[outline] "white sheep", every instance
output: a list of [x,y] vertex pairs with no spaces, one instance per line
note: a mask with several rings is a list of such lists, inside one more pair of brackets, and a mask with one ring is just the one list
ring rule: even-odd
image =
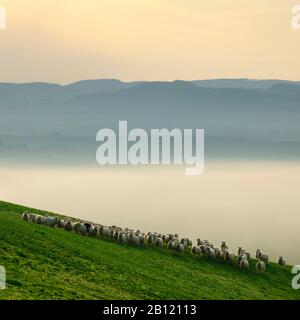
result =
[[259,255],[262,251],[259,249],[257,249],[256,252],[256,258],[259,259]]
[[256,270],[260,272],[264,272],[266,268],[266,266],[264,262],[262,261],[258,261],[256,265]]
[[35,220],[36,214],[30,213],[29,215],[29,219],[31,222],[35,222]]
[[136,235],[133,234],[131,237],[132,244],[135,246],[140,247],[141,243],[140,245],[140,237]]
[[22,219],[26,221],[29,221],[30,217],[30,216],[29,212],[25,211],[22,215]]
[[206,246],[205,249],[205,255],[210,258],[214,258],[215,256],[215,251],[210,246]]
[[155,240],[155,245],[159,247],[163,247],[163,239],[159,237],[158,236]]
[[64,224],[64,230],[68,231],[72,231],[73,230],[73,226],[71,221],[69,220],[67,220]]
[[95,236],[93,237],[97,236],[97,230],[98,232],[97,227],[93,226],[91,226],[88,231],[88,234],[91,236]]
[[45,217],[44,217],[40,215],[36,215],[35,219],[35,223],[40,224],[44,224],[45,222]]
[[221,244],[221,249],[224,250],[228,249],[228,246],[227,246],[225,241],[222,241]]
[[179,252],[183,254],[185,249],[183,244],[179,243],[178,243],[176,248],[178,252]]
[[45,225],[52,227],[55,227],[57,225],[58,219],[57,217],[52,217],[46,216],[45,218],[44,216],[44,221]]
[[244,251],[243,253],[247,256],[247,260],[250,261],[250,259],[251,255],[249,251]]
[[123,244],[127,244],[127,239],[128,239],[126,234],[124,233],[122,233],[121,236],[121,241]]
[[224,251],[224,260],[228,262],[233,262],[234,260],[234,254],[229,252],[228,250],[224,250],[223,253]]
[[245,270],[249,270],[249,264],[248,260],[244,259],[241,259],[240,263],[239,264],[241,268]]
[[269,258],[267,254],[261,251],[260,251],[258,256],[259,260],[264,261],[262,262],[268,263]]
[[280,256],[278,260],[278,264],[284,266],[286,263],[286,261],[284,257]]
[[78,233],[82,235],[86,235],[87,233],[87,231],[85,225],[79,222],[78,222],[74,224],[73,227],[74,231],[77,233]]
[[64,228],[65,222],[64,220],[59,220],[57,224],[57,227],[60,228]]

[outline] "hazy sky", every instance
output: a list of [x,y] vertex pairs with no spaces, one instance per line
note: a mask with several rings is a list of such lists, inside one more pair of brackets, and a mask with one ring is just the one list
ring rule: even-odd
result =
[[6,6],[7,16],[7,30],[0,30],[0,81],[45,81],[65,83],[88,78],[118,78],[122,80],[154,80],[195,79],[229,77],[278,78],[300,80],[300,30],[296,31],[291,28],[291,9],[299,0],[42,0],[0,0],[0,5]]

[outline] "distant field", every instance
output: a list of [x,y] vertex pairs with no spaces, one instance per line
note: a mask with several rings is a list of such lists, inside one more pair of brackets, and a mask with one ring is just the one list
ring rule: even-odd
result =
[[[262,274],[255,272],[255,261],[251,260],[250,271],[246,272],[235,266],[217,261],[194,257],[188,252],[183,256],[171,253],[165,249],[159,249],[147,245],[143,248],[134,248],[111,241],[80,236],[76,234],[23,221],[20,214],[28,208],[0,201],[0,264],[6,268],[7,278],[7,290],[0,290],[0,299],[300,299],[300,290],[294,290],[291,286],[291,266],[281,267],[273,263],[268,264],[266,272]],[[39,210],[29,209],[33,212],[46,213]]]

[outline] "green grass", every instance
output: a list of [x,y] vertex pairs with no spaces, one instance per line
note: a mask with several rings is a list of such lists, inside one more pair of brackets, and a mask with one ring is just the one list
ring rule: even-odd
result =
[[[0,201],[0,264],[6,268],[7,278],[7,290],[0,290],[0,299],[300,299],[300,290],[293,290],[291,284],[292,275],[290,266],[281,267],[272,263],[268,264],[266,272],[262,274],[255,271],[255,260],[251,261],[250,271],[246,272],[234,266],[222,262],[193,257],[189,252],[183,256],[171,253],[166,249],[160,249],[149,246],[142,248],[134,248],[111,241],[80,236],[74,233],[26,222],[21,219],[22,212],[28,208]],[[45,214],[44,211],[30,209],[31,212]]]

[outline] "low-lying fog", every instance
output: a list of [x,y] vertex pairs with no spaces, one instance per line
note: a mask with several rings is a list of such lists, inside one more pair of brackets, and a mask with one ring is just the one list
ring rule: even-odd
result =
[[166,167],[88,168],[0,168],[0,199],[7,201],[78,217],[108,225],[114,224],[146,231],[155,231],[165,233],[179,233],[179,235],[210,240],[219,245],[222,240],[226,240],[232,250],[236,251],[238,244],[254,252],[257,247],[269,253],[272,260],[277,260],[279,255],[286,256],[288,264],[300,264],[300,164],[271,162],[257,163],[221,163],[207,164],[201,176],[186,176],[183,168]]

